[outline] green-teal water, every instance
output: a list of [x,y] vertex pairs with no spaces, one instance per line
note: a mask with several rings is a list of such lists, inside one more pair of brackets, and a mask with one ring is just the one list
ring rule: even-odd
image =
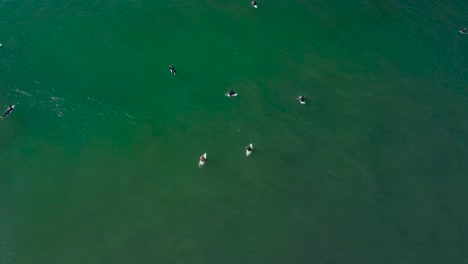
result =
[[[468,25],[466,0],[381,1],[259,0],[257,10],[247,1],[181,0],[91,1],[28,0],[0,2],[0,108],[16,103],[17,109],[0,123],[0,263],[256,263],[468,263],[468,51],[468,36],[457,33],[460,28]],[[203,168],[197,168],[198,156],[207,151],[208,160]],[[255,145],[251,157],[245,157],[244,149],[249,142]],[[231,87],[240,94],[235,99],[223,96]],[[301,94],[307,95],[307,105],[302,105],[294,98]],[[170,75],[168,64],[174,63],[178,75]]]

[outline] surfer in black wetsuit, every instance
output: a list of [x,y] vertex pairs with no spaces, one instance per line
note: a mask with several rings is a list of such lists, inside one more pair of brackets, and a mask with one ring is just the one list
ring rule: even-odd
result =
[[5,112],[5,113],[0,117],[5,118],[13,111],[15,107],[14,105],[10,105]]
[[461,33],[466,34],[468,34],[468,32],[467,28],[463,28],[461,31]]
[[237,93],[233,90],[231,89],[228,94],[230,97],[231,95],[231,97],[236,95]]
[[305,102],[306,97],[302,95],[298,97],[298,100],[301,102]]
[[256,6],[257,5],[256,0],[253,0],[252,2],[252,6]]
[[250,146],[250,145],[246,147],[247,152],[248,151],[252,151],[252,148]]
[[169,65],[170,72],[174,75],[176,75],[176,71],[173,65],[171,65],[173,64]]

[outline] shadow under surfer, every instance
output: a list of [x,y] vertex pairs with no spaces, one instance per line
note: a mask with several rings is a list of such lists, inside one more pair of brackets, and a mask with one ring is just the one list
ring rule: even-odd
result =
[[10,105],[1,117],[1,118],[5,118],[14,110],[15,106],[16,105]]
[[171,63],[169,66],[170,72],[174,75],[176,75],[176,71],[173,65]]

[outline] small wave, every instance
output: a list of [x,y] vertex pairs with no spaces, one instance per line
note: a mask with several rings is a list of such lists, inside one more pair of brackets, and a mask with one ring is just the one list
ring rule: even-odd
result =
[[12,91],[14,91],[21,94],[28,96],[32,96],[32,95],[28,93],[17,88]]
[[65,101],[65,99],[63,98],[56,97],[52,96],[51,99],[55,101]]

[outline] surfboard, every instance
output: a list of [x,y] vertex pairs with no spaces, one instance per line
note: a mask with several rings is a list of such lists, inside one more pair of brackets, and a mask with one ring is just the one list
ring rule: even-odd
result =
[[239,94],[235,93],[232,95],[231,95],[228,93],[224,94],[228,97],[235,97]]
[[[249,156],[250,155],[252,151],[249,151],[246,147],[246,156]],[[253,144],[249,144],[248,147],[250,147],[253,151]]]
[[457,31],[462,34],[468,34],[468,32],[464,32],[461,30]]
[[301,104],[306,104],[306,102],[305,101],[301,101],[299,96],[297,99]]
[[[204,161],[200,160],[198,166],[201,167],[204,165],[205,161]],[[207,153],[205,153],[201,156],[205,158],[206,161],[207,155]]]

